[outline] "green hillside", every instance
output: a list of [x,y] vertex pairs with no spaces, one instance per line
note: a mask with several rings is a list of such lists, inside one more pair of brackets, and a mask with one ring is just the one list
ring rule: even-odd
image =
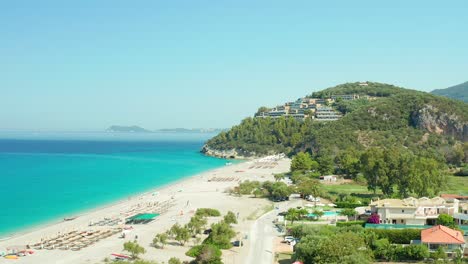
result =
[[301,151],[309,151],[315,158],[324,157],[333,160],[349,150],[363,151],[372,147],[390,148],[395,147],[405,149],[419,155],[428,155],[445,160],[451,164],[459,164],[466,160],[468,135],[468,104],[458,101],[417,91],[402,88],[387,84],[373,83],[363,86],[358,83],[348,83],[313,93],[310,97],[325,97],[335,94],[357,94],[373,96],[368,100],[343,101],[334,103],[333,107],[346,114],[340,120],[331,122],[319,122],[312,119],[307,119],[303,122],[285,118],[276,119],[262,118],[247,118],[227,132],[223,132],[208,141],[203,151],[211,155],[221,154],[226,152],[233,153],[232,157],[238,156],[258,156],[280,152],[291,154]]
[[447,97],[459,100],[466,102],[468,102],[468,82],[466,82],[455,86],[444,89],[438,89],[431,92],[433,94]]

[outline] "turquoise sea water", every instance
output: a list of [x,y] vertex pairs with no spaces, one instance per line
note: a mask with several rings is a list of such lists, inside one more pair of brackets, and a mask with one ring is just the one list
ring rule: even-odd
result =
[[5,135],[0,134],[0,237],[5,236],[24,228],[69,216],[81,211],[99,206],[164,185],[201,172],[223,166],[226,161],[201,155],[199,151],[205,140],[214,135],[200,134],[181,135],[165,134],[138,136],[134,135],[110,135],[104,134],[76,135],[72,134],[60,135]]

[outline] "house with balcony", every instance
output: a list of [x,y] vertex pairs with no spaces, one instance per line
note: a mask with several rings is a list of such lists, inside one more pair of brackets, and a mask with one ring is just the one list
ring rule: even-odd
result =
[[404,199],[386,199],[374,201],[370,203],[371,213],[375,213],[379,215],[380,219],[380,224],[426,225],[434,225],[439,214],[448,214],[453,216],[459,212],[459,201],[455,199],[450,203],[441,197],[429,198],[425,197],[418,199],[412,197]]
[[465,241],[462,232],[440,225],[435,226],[421,231],[421,243],[427,246],[430,252],[435,252],[439,247],[443,247],[445,251],[449,257],[453,257],[453,254],[458,250],[464,253],[465,245]]

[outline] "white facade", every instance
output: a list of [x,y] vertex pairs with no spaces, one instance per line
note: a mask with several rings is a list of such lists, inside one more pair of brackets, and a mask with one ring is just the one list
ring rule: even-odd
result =
[[431,199],[423,197],[419,199],[409,198],[403,200],[395,199],[387,199],[375,201],[371,203],[371,213],[377,213],[380,217],[380,223],[385,224],[423,225],[433,225],[438,217],[441,213],[452,215],[458,213],[459,201],[454,199],[453,203],[447,203],[444,199],[437,197]]

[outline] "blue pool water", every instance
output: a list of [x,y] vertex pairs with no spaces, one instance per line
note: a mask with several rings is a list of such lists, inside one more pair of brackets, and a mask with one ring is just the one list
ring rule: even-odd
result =
[[[335,211],[324,211],[324,213],[322,217],[328,217],[337,216],[339,212]],[[307,217],[316,217],[316,215],[312,213],[307,215],[309,216]]]
[[0,135],[0,238],[23,228],[68,216],[74,213],[106,204],[208,170],[225,165],[226,161],[201,155],[199,151],[205,140],[214,135],[201,134],[180,136],[171,134],[118,136],[105,134],[90,135],[74,134],[42,136],[42,134],[29,136],[18,134],[16,140],[14,135]]

